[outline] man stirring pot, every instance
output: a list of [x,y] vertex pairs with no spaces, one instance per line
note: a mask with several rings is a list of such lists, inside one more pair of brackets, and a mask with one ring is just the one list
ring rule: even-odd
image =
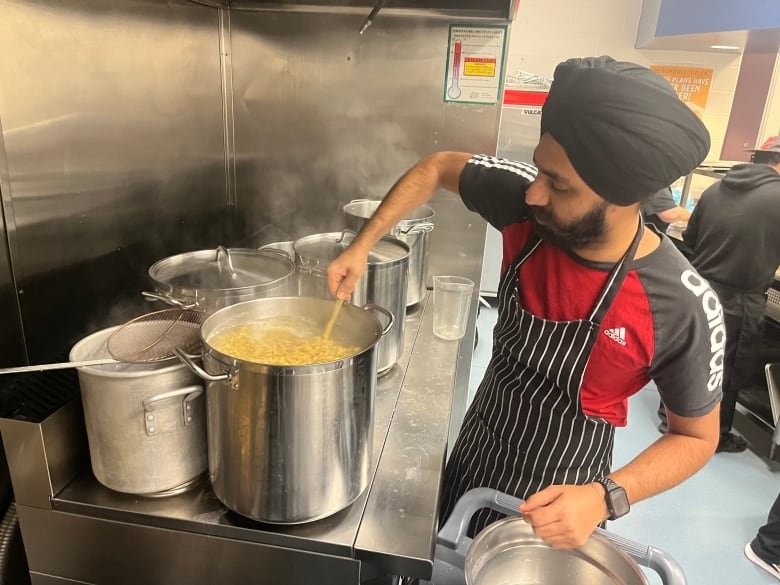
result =
[[[474,487],[491,487],[526,500],[520,509],[538,536],[557,549],[581,546],[599,523],[628,513],[630,504],[671,488],[692,475],[708,461],[717,446],[723,337],[722,312],[716,296],[669,241],[644,227],[639,210],[640,201],[695,168],[709,151],[709,135],[701,122],[678,98],[665,79],[643,67],[602,57],[570,60],[559,65],[541,118],[541,138],[534,152],[534,165],[457,152],[438,152],[419,161],[393,187],[351,245],[328,269],[330,291],[347,300],[366,266],[368,249],[401,218],[428,200],[440,187],[460,194],[466,206],[502,231],[504,254],[491,362],[465,418],[445,471],[440,518],[443,523],[462,494]],[[668,408],[669,431],[621,469],[611,471],[614,429],[627,423],[627,399],[653,379]],[[474,516],[469,533],[474,534],[500,516],[486,508]]]

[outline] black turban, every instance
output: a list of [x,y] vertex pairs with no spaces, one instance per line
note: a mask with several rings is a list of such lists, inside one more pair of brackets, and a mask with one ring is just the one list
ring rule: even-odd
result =
[[604,56],[599,58],[571,59],[557,66],[547,101],[542,110],[541,133],[549,132],[565,150],[576,171],[591,189],[611,203],[625,206],[638,202],[690,172],[703,161],[710,148],[709,132],[697,116],[679,99],[674,90],[663,77],[644,67]]

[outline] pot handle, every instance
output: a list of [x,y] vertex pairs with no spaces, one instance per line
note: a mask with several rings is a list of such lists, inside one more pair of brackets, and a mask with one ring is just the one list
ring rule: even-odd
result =
[[430,232],[434,230],[435,224],[431,222],[425,222],[410,226],[408,229],[395,228],[394,232],[395,231],[400,234],[405,235],[410,235],[419,233]]
[[190,303],[188,304],[163,293],[144,291],[140,294],[148,301],[160,301],[172,306],[187,310],[193,309],[198,306],[194,303]]
[[193,357],[198,358],[202,356],[191,356],[179,348],[175,348],[174,351],[176,355],[192,372],[205,381],[214,382],[220,382],[228,380],[231,375],[227,373],[218,375],[212,375],[207,372],[194,361]]
[[687,579],[681,566],[666,552],[652,546],[640,544],[605,530],[597,528],[596,532],[609,540],[627,554],[640,565],[647,567],[658,573],[664,585],[687,585]]
[[258,253],[264,255],[271,255],[281,257],[286,260],[290,260],[294,262],[295,259],[290,257],[288,253],[283,250],[271,247],[264,248],[258,249]]
[[466,536],[469,524],[474,513],[483,508],[489,508],[511,516],[518,516],[521,500],[493,489],[483,487],[467,491],[457,502],[448,520],[439,532],[437,541],[449,548],[456,549],[461,542],[469,537]]
[[351,244],[358,232],[350,228],[346,228],[342,230],[340,238],[336,242],[342,245],[348,237],[353,238],[350,240],[348,245]]
[[379,305],[372,303],[367,303],[360,308],[367,310],[376,311],[382,314],[388,318],[388,323],[382,331],[381,335],[384,336],[391,330],[395,322],[395,318],[393,314],[387,309]]
[[[473,514],[482,508],[486,507],[511,516],[520,516],[519,507],[523,500],[489,488],[476,488],[465,493],[457,502],[449,518],[439,533],[437,542],[448,548],[458,550],[465,540],[470,540],[466,535]],[[640,544],[597,527],[595,532],[609,540],[626,553],[639,564],[655,571],[661,578],[664,585],[687,585],[687,580],[683,571],[679,564],[665,552],[654,547]]]
[[228,270],[229,277],[233,279],[236,277],[235,270],[233,266],[232,257],[229,249],[221,245],[216,247],[215,256],[215,261],[218,267],[221,276],[225,268]]
[[184,425],[188,426],[193,422],[192,409],[192,401],[203,393],[203,388],[199,385],[193,385],[182,388],[154,395],[147,398],[142,401],[142,405],[144,413],[144,422],[147,435],[151,436],[157,433],[157,424],[154,406],[155,403],[177,397],[184,396],[182,403],[182,413]]

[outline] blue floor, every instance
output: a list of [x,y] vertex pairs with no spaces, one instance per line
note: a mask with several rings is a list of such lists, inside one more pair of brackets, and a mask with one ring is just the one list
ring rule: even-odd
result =
[[[743,554],[744,545],[753,538],[758,527],[765,522],[766,516],[780,489],[780,473],[772,472],[766,463],[751,451],[739,454],[717,454],[701,471],[678,487],[635,505],[628,516],[610,524],[609,530],[640,543],[651,545],[664,550],[683,567],[690,585],[711,585],[736,583],[740,585],[777,585],[778,581],[748,561]],[[621,467],[658,437],[656,414],[658,395],[651,383],[630,400],[628,426],[617,430],[613,467]],[[474,353],[469,400],[473,395],[489,361],[496,310],[481,307],[478,323],[479,341]],[[650,583],[657,584],[662,582],[654,572],[648,572]]]

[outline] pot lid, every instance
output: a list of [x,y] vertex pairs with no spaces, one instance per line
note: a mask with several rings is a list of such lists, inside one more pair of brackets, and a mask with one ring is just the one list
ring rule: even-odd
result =
[[[346,249],[354,239],[356,233],[348,231],[316,234],[299,239],[294,244],[295,253],[305,259],[315,259],[330,262]],[[385,236],[373,246],[368,255],[368,265],[379,265],[402,260],[409,256],[410,251],[408,246],[397,238]]]
[[231,249],[220,247],[215,250],[204,250],[189,252],[166,258],[154,264],[149,270],[150,277],[156,282],[172,289],[223,290],[261,286],[286,277],[294,271],[294,265],[284,252],[273,250],[262,250],[235,248]]

